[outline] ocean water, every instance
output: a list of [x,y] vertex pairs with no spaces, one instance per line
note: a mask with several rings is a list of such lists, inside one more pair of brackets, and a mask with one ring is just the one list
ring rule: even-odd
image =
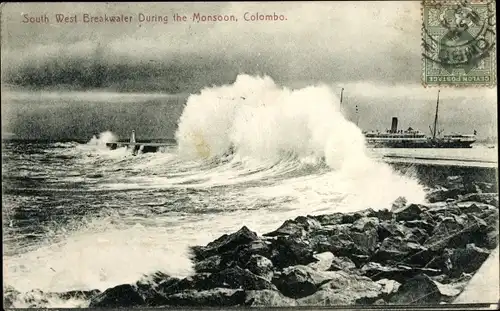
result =
[[[279,87],[270,79],[240,76],[233,85],[209,88],[189,97],[178,123],[175,142],[158,153],[133,155],[127,149],[108,150],[104,144],[117,139],[112,132],[104,132],[83,142],[68,142],[4,141],[2,151],[3,163],[2,200],[4,283],[24,293],[33,290],[60,292],[72,290],[106,289],[119,284],[135,282],[144,274],[160,271],[180,277],[193,273],[188,251],[188,246],[205,244],[225,233],[233,232],[245,225],[260,234],[274,229],[287,219],[301,215],[353,211],[370,207],[374,209],[388,208],[397,197],[404,196],[411,202],[424,202],[424,188],[415,177],[401,175],[372,155],[365,145],[361,130],[340,113],[338,99],[328,87],[316,86],[294,91]],[[87,301],[51,301],[49,307],[87,306]],[[25,306],[21,299],[15,306]]]

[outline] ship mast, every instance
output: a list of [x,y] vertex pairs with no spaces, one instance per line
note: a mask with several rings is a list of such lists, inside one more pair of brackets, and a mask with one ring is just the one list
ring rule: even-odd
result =
[[439,98],[440,90],[438,90],[437,102],[436,107],[435,117],[434,122],[433,135],[433,139],[437,138],[436,137],[437,130],[438,114],[439,102]]
[[340,103],[341,107],[342,106],[343,94],[344,88],[341,88]]

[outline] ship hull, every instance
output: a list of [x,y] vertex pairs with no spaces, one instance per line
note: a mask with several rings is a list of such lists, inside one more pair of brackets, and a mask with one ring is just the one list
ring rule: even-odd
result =
[[463,141],[444,141],[440,142],[438,141],[432,142],[433,141],[425,142],[403,142],[399,141],[393,142],[385,141],[387,142],[367,142],[368,146],[374,148],[412,148],[410,149],[419,148],[472,148],[472,144],[475,142]]

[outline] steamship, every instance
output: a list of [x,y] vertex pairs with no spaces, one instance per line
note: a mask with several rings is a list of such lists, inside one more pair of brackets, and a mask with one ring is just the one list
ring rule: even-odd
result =
[[410,127],[406,130],[402,130],[398,129],[398,121],[397,117],[392,117],[392,122],[391,129],[384,132],[374,131],[367,131],[363,132],[367,143],[369,147],[378,148],[471,148],[473,143],[476,141],[476,132],[474,129],[474,134],[460,134],[458,133],[446,135],[441,135],[442,131],[438,131],[438,127],[439,91],[438,92],[436,108],[434,123],[434,127],[430,129],[433,136],[429,136],[421,132]]

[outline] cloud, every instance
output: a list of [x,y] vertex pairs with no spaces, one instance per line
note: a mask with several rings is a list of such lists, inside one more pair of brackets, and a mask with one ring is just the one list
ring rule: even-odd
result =
[[[4,15],[8,36],[3,36],[5,56],[12,67],[28,64],[38,64],[54,59],[82,58],[93,59],[98,41],[104,50],[100,57],[108,64],[135,65],[150,62],[185,66],[185,70],[207,78],[224,76],[227,80],[243,70],[269,74],[276,80],[292,83],[297,80],[320,81],[350,81],[367,80],[387,82],[418,82],[420,75],[420,4],[416,2],[383,2],[252,3],[116,4],[87,5],[83,4],[10,4],[5,6]],[[103,25],[97,24],[59,25],[54,23],[37,26],[21,24],[22,14],[26,12],[34,16],[46,12],[51,18],[55,12],[70,14],[130,14],[136,19],[138,13],[170,17],[169,23],[141,24],[136,21],[125,25]],[[171,19],[173,13],[185,14],[189,18],[196,12],[203,14],[222,14],[238,16],[239,21],[235,23],[175,23]],[[242,19],[245,14],[276,14],[286,16],[287,20],[279,22],[247,22]],[[186,84],[198,79],[187,73]]]

